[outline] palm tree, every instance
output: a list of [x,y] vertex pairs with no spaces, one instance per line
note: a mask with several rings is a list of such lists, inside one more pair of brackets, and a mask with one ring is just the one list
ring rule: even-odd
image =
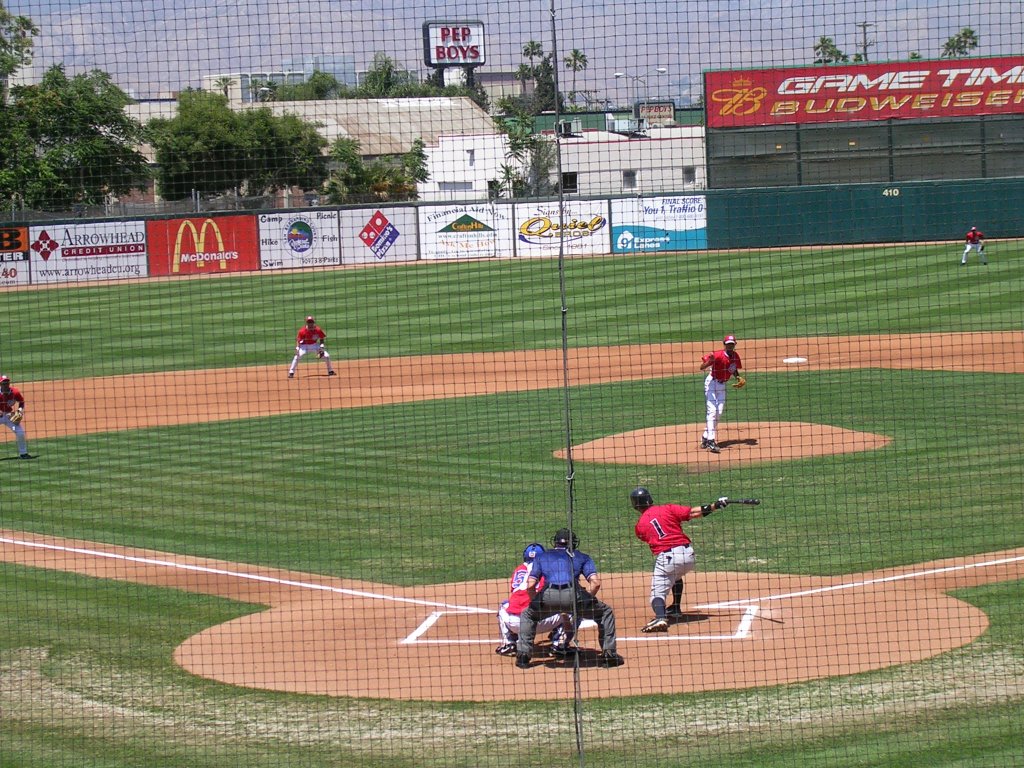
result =
[[839,49],[831,37],[822,36],[814,47],[814,52],[817,57],[814,62],[816,64],[826,64],[846,62],[849,60],[848,56]]
[[534,59],[539,58],[543,56],[543,48],[539,42],[532,40],[523,46],[523,56],[529,60],[531,69],[532,68]]
[[572,89],[570,93],[570,100],[575,107],[577,93],[576,88],[576,74],[585,70],[589,64],[588,57],[581,51],[575,48],[564,58],[564,65],[572,71]]
[[969,28],[963,28],[958,33],[947,40],[940,55],[943,58],[959,58],[969,56],[972,50],[979,46],[980,41],[975,31]]
[[229,92],[232,86],[236,85],[236,81],[228,75],[220,76],[214,81],[214,85],[222,92],[225,98],[229,98]]

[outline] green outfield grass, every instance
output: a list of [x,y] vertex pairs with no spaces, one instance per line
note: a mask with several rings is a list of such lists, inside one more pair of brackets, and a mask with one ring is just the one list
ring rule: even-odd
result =
[[[566,465],[551,454],[565,445],[566,393],[558,389],[42,440],[28,439],[37,462],[2,461],[1,527],[389,583],[444,583],[506,576],[527,540],[546,540],[566,519]],[[422,705],[269,694],[204,681],[181,672],[169,657],[176,645],[200,629],[259,608],[204,597],[0,565],[0,711],[0,766],[98,766],[505,765],[544,743],[548,759],[574,760],[573,704]],[[704,570],[838,575],[1023,545],[1024,377],[983,371],[959,373],[880,369],[752,373],[743,395],[730,398],[724,421],[807,421],[889,435],[894,441],[882,450],[692,474],[678,467],[575,464],[574,525],[604,571],[648,570],[650,553],[633,539],[627,491],[642,481],[659,501],[702,502],[722,495],[763,497],[760,509],[730,509],[692,527]],[[0,312],[11,321],[0,354],[0,368],[30,393],[31,382],[167,370],[289,364],[295,331],[309,312],[325,327],[335,359],[558,347],[562,344],[558,263],[538,260],[352,269],[0,293]],[[1018,630],[1024,584],[1010,583],[963,592],[993,619],[989,632],[969,647],[918,664],[833,680],[749,691],[585,702],[587,765],[887,765],[976,766],[1024,764],[1020,711],[1024,649]],[[989,267],[960,267],[957,246],[810,249],[569,260],[565,266],[569,346],[704,340],[712,348],[726,331],[745,339],[790,336],[992,331],[993,369],[999,365],[998,333],[1024,326],[1022,254],[1004,244],[991,250]],[[701,377],[694,376],[573,388],[569,398],[573,443],[643,427],[698,422],[704,417]],[[94,382],[97,403],[119,398]],[[188,377],[168,398],[188,397]],[[534,729],[508,730],[511,720],[532,722]]]
[[[289,363],[297,329],[311,312],[328,334],[332,355],[344,359],[382,356],[561,347],[561,320],[558,267],[556,260],[510,260],[239,276],[0,293],[0,308],[11,321],[1,365],[18,380],[72,378],[155,371]],[[987,266],[960,267],[956,246],[825,248],[566,260],[567,314],[570,346],[687,341],[717,342],[726,331],[743,338],[999,330],[1021,328],[1022,250],[1005,243]]]

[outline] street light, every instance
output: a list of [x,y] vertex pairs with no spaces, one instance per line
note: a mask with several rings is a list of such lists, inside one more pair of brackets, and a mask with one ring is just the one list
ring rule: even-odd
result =
[[639,99],[639,89],[636,85],[641,82],[645,87],[644,100],[647,101],[649,96],[647,92],[647,83],[646,78],[653,74],[664,74],[668,72],[668,69],[664,67],[656,67],[646,72],[636,75],[632,75],[625,72],[617,72],[613,73],[616,79],[627,78],[633,81],[635,93],[634,105]]

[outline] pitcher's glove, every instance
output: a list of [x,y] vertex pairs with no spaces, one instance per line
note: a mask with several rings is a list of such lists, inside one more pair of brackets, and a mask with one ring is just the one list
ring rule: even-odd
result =
[[741,388],[745,387],[746,383],[746,379],[741,376],[737,376],[735,383],[731,386],[734,388]]
[[24,417],[24,410],[19,408],[10,414],[9,418],[10,422],[15,425],[20,424]]

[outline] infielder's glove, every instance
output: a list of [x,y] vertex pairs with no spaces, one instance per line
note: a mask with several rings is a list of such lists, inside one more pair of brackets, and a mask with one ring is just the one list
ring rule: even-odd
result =
[[321,359],[324,358],[325,354],[325,349],[321,346],[318,350],[317,357]]
[[735,383],[731,386],[734,388],[743,388],[746,384],[746,379],[741,376],[737,376]]
[[17,409],[10,415],[9,419],[11,423],[16,425],[21,423],[24,417],[24,411],[21,409]]

